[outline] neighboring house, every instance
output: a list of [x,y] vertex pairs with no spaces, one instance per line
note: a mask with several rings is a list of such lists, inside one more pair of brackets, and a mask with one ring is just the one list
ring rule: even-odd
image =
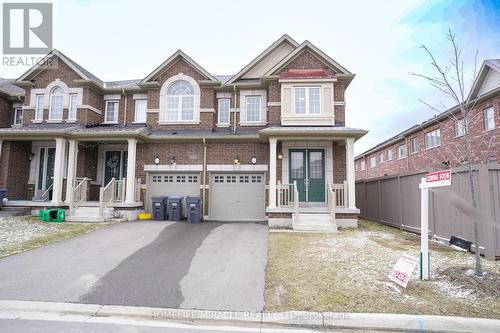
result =
[[[363,153],[355,157],[356,176],[357,180],[374,178],[401,173],[420,171],[426,169],[440,169],[463,165],[465,161],[464,135],[464,123],[459,108],[456,106],[418,125],[413,126]],[[500,159],[500,148],[497,142],[500,132],[500,59],[485,60],[482,66],[470,92],[469,101],[475,105],[469,117],[469,131],[472,142],[472,155],[474,164],[498,163]]]
[[[330,230],[340,226],[355,226],[358,212],[354,196],[354,165],[353,144],[367,131],[346,127],[344,91],[355,76],[309,42],[297,43],[285,34],[234,76],[213,76],[181,51],[177,51],[143,79],[107,82],[101,80],[57,50],[48,54],[46,59],[50,66],[33,67],[14,82],[25,90],[22,123],[0,130],[0,138],[9,154],[2,154],[0,168],[9,177],[3,177],[0,186],[8,189],[6,205],[30,207],[34,210],[50,206],[69,208],[69,220],[106,219],[114,210],[128,219],[135,219],[141,210],[151,211],[151,197],[159,195],[201,195],[204,203],[203,211],[205,219],[224,221],[255,221],[268,220],[271,225],[291,225],[293,215],[294,227]],[[318,213],[316,221],[309,222],[307,213]],[[332,223],[331,214],[334,205],[336,223]],[[316,225],[323,221],[328,221],[328,225]]]
[[4,79],[0,78],[0,128],[9,127],[14,124],[22,124],[22,106],[24,99],[24,90],[16,86],[12,82],[16,80],[8,79]]

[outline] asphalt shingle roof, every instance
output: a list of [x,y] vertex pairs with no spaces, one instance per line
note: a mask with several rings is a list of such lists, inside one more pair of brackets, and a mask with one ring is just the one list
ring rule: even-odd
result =
[[24,95],[24,89],[23,89],[12,84],[15,80],[13,79],[4,79],[0,78],[0,92],[2,92],[9,95],[14,96]]

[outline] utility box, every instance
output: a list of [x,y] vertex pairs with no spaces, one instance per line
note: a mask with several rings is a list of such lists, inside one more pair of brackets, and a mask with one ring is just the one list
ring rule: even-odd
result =
[[181,220],[183,216],[182,208],[182,204],[184,197],[179,195],[173,195],[168,197],[168,201],[167,210],[168,220],[173,221],[181,221]]
[[6,195],[7,189],[1,188],[0,189],[0,210],[2,207],[3,203],[3,199],[4,199]]
[[197,223],[201,222],[202,218],[202,201],[200,197],[201,196],[187,196],[186,198],[187,214],[187,221],[190,223]]
[[152,210],[153,220],[159,221],[163,221],[167,219],[166,204],[168,197],[166,196],[153,196],[155,197],[151,197],[152,205]]

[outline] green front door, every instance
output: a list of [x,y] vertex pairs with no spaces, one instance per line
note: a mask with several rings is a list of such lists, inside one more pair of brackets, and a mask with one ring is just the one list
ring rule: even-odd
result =
[[[38,182],[37,186],[38,192],[43,193],[52,185],[53,181],[54,174],[55,154],[55,148],[47,148],[43,147],[45,148],[40,148],[38,172]],[[51,197],[51,193],[49,193],[49,198]]]
[[291,184],[296,180],[299,196],[299,202],[325,202],[325,177],[324,154],[324,150],[318,149],[291,149],[289,152],[289,179]]

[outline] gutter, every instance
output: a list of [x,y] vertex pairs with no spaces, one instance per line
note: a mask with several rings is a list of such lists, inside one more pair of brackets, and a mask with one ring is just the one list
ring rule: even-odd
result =
[[203,178],[202,197],[202,211],[203,217],[205,214],[205,210],[206,202],[205,204],[206,188],[206,181],[207,161],[207,148],[206,139],[204,136],[202,140],[204,152],[203,153]]
[[127,96],[125,92],[125,88],[124,90],[123,88],[122,93],[124,97],[124,113],[123,126],[126,126],[127,122]]
[[237,116],[236,107],[236,101],[237,97],[236,90],[236,85],[233,84],[234,98],[234,103],[233,101],[234,106],[233,117],[233,133],[236,133],[236,114]]

